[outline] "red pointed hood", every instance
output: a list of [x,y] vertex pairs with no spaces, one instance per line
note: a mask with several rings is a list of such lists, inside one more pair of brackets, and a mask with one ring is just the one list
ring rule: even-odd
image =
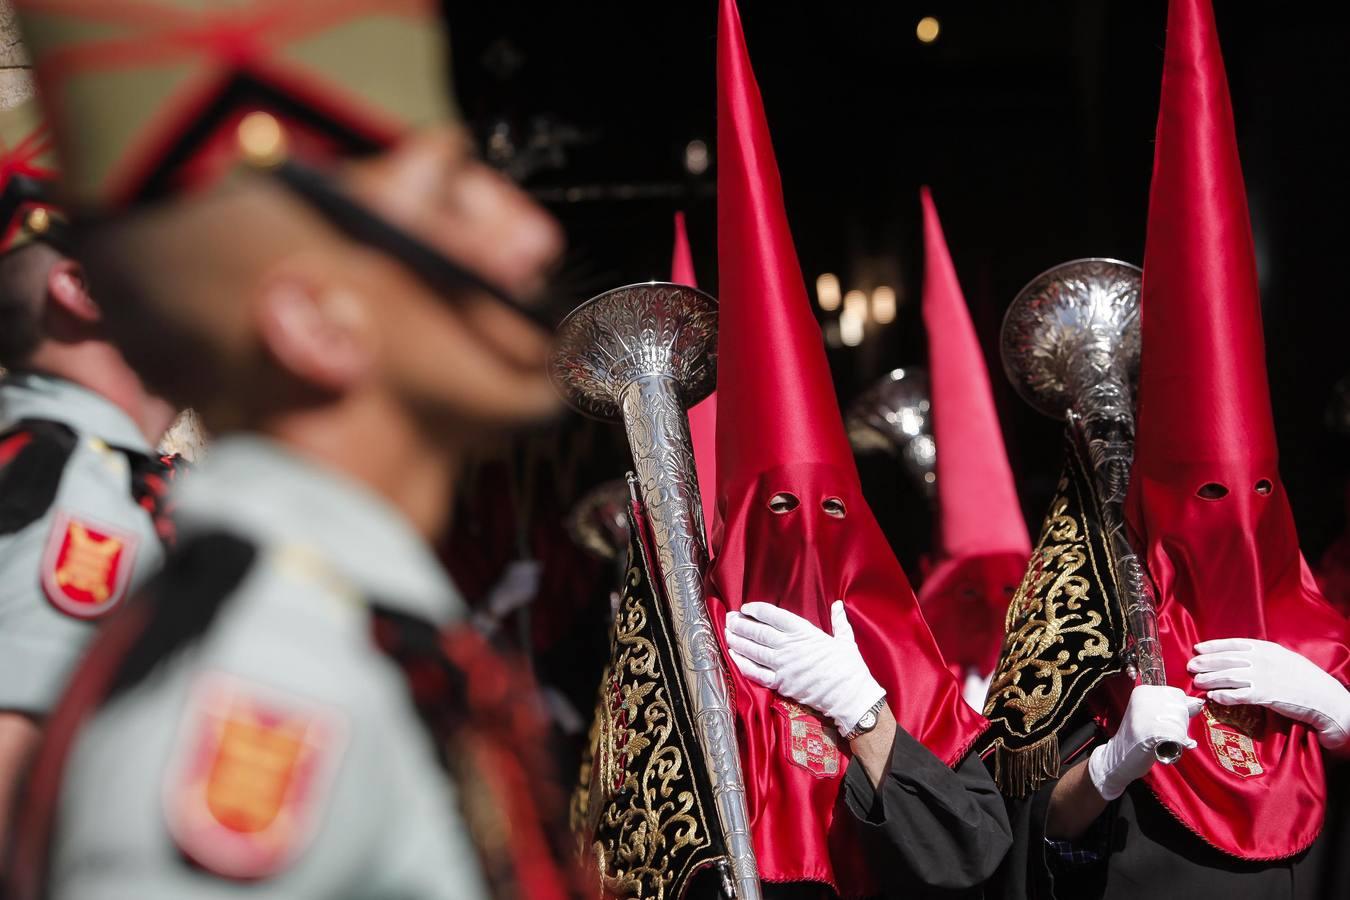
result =
[[[696,471],[699,483],[708,542],[710,546],[716,516],[716,454],[715,447],[717,398],[715,391],[689,411],[689,418]],[[670,279],[672,283],[698,287],[683,212],[676,212],[674,219],[674,241]]]
[[988,674],[997,662],[1007,606],[1024,573],[1031,550],[1028,532],[1022,515],[993,400],[987,369],[952,263],[932,196],[926,186],[921,193],[924,221],[925,259],[923,315],[928,337],[937,469],[939,534],[938,563],[919,591],[924,613],[949,663]]
[[[709,578],[709,610],[721,641],[726,612],[754,599],[774,602],[829,630],[831,602],[844,600],[859,648],[902,725],[948,764],[960,759],[987,723],[967,707],[920,614],[912,591],[864,499],[836,400],[818,326],[812,313],[788,228],[776,163],[734,0],[722,0],[718,36],[718,177],[720,296],[717,459],[717,490],[722,519]],[[814,881],[834,885],[845,896],[866,895],[875,889],[851,816],[836,811],[847,760],[829,723],[750,682],[731,666],[751,824],[761,876],[767,881]]]
[[735,2],[721,3],[718,48],[718,118],[719,376],[719,401],[723,415],[731,415],[738,427],[720,433],[717,445],[719,476],[725,485],[785,463],[819,462],[854,471],[854,463],[838,406],[818,324],[812,312],[786,216],[779,175],[758,88],[748,56]]
[[[1298,547],[1292,513],[1279,475],[1266,371],[1255,258],[1226,79],[1210,0],[1171,0],[1143,274],[1141,375],[1138,393],[1137,442],[1126,513],[1159,592],[1159,630],[1169,682],[1198,695],[1185,668],[1197,640],[1247,636],[1275,641],[1305,655],[1344,681],[1348,677],[1347,623],[1321,598]],[[1257,713],[1251,721],[1218,728],[1207,718],[1216,708],[1207,708],[1191,731],[1202,744],[1174,766],[1155,766],[1147,781],[1159,797],[1184,823],[1225,852],[1248,859],[1287,857],[1308,846],[1321,828],[1325,790],[1320,749],[1310,731],[1272,713]],[[1227,727],[1251,738],[1257,773],[1248,762],[1234,767]]]

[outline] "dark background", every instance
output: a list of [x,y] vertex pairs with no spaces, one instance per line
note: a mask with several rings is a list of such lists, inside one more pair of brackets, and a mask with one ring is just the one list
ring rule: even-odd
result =
[[[989,361],[1009,450],[1030,523],[1038,524],[1059,466],[1058,427],[1019,403],[1000,373],[995,344],[1002,310],[1026,281],[1050,265],[1081,256],[1110,256],[1141,263],[1166,10],[1158,0],[1011,3],[742,1],[742,17],[775,142],[791,223],[810,293],[819,272],[837,272],[848,289],[885,281],[899,288],[902,303],[897,323],[871,331],[863,347],[830,351],[843,402],[892,366],[922,362],[926,349],[918,312],[922,251],[917,194],[920,184],[932,185],[956,267]],[[513,170],[564,221],[572,248],[561,280],[573,302],[618,284],[669,276],[672,212],[686,210],[700,283],[715,293],[715,67],[716,1],[674,3],[460,3],[450,10],[457,95],[489,155]],[[1217,0],[1217,8],[1261,270],[1267,344],[1282,462],[1306,553],[1312,561],[1345,526],[1345,480],[1350,442],[1326,429],[1323,416],[1335,381],[1350,371],[1346,342],[1345,213],[1348,198],[1342,119],[1350,103],[1350,52],[1320,3],[1256,4]],[[625,466],[619,432],[572,422],[556,447],[559,454],[580,435],[587,443],[572,484],[556,485],[561,504],[587,485],[618,476]],[[864,468],[874,506],[907,506],[883,501],[904,488],[891,464]],[[714,163],[697,178],[685,171],[685,146],[694,138],[707,141]],[[941,35],[931,46],[916,40],[915,25],[926,14],[941,20]]]

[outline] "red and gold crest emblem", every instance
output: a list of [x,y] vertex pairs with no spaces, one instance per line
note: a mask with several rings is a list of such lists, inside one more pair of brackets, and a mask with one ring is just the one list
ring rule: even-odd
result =
[[1256,777],[1264,774],[1265,770],[1256,753],[1255,743],[1252,736],[1260,724],[1260,711],[1250,707],[1223,707],[1208,702],[1203,709],[1206,732],[1210,746],[1220,764],[1225,770],[1242,778]]
[[783,714],[786,734],[785,746],[793,763],[805,769],[818,778],[833,778],[840,772],[842,755],[838,748],[838,741],[833,727],[825,724],[814,712],[796,703],[781,699],[775,702],[775,708]]
[[345,746],[346,728],[341,716],[334,710],[298,704],[293,698],[280,698],[255,685],[222,676],[211,676],[195,689],[177,764],[165,797],[169,829],[180,850],[195,863],[216,874],[233,879],[257,879],[278,873],[307,845],[319,822],[318,814]]
[[134,534],[61,511],[54,520],[44,553],[41,576],[44,592],[51,603],[62,612],[78,618],[89,619],[105,615],[124,598],[133,571],[138,540]]

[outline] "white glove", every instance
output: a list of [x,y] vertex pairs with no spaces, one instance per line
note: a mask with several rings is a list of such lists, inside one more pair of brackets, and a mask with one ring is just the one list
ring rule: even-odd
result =
[[992,679],[993,672],[981,676],[977,669],[972,668],[967,670],[962,692],[962,696],[966,703],[978,713],[982,713]]
[[857,647],[842,601],[837,601],[831,606],[832,636],[801,617],[767,602],[744,603],[740,611],[727,613],[726,636],[732,659],[747,678],[832,718],[841,736],[853,730],[859,720],[886,693],[872,676]]
[[1105,800],[1111,801],[1122,795],[1129,784],[1147,774],[1156,760],[1155,750],[1162,742],[1173,741],[1193,750],[1198,744],[1187,735],[1190,718],[1197,714],[1204,705],[1204,699],[1189,696],[1177,687],[1141,685],[1134,688],[1117,731],[1108,741],[1093,751],[1088,761],[1088,773],[1095,787]]
[[1286,717],[1302,723],[1317,731],[1322,745],[1330,750],[1350,742],[1350,691],[1333,677],[1305,657],[1276,643],[1256,639],[1230,638],[1200,642],[1194,646],[1198,654],[1189,661],[1186,669],[1195,675],[1193,685],[1206,691],[1208,699],[1222,705],[1254,705],[1268,707]]

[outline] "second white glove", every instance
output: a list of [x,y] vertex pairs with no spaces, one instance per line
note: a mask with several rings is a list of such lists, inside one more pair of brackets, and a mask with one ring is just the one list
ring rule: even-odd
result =
[[1119,797],[1130,783],[1146,775],[1156,761],[1155,750],[1164,741],[1175,741],[1192,750],[1198,744],[1187,736],[1189,721],[1204,705],[1204,699],[1191,697],[1176,687],[1140,685],[1134,688],[1117,731],[1108,741],[1093,751],[1088,761],[1088,775],[1103,798],[1110,801]]
[[726,636],[732,660],[748,679],[809,707],[832,719],[841,735],[850,732],[866,711],[885,696],[885,692],[872,676],[857,647],[842,601],[836,601],[831,608],[832,636],[800,616],[767,602],[744,603],[740,611],[727,614]]
[[1194,685],[1206,691],[1209,699],[1223,705],[1249,704],[1269,707],[1284,716],[1307,725],[1318,732],[1320,742],[1330,750],[1350,743],[1350,691],[1332,676],[1302,655],[1278,644],[1257,639],[1231,638],[1205,641],[1194,645],[1199,654],[1189,661],[1187,670],[1195,674]]

